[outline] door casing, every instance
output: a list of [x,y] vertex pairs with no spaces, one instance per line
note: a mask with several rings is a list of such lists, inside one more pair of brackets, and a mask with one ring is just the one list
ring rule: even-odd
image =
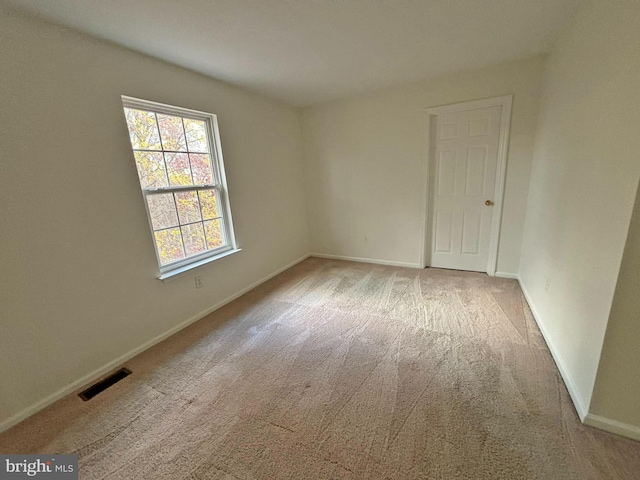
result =
[[437,116],[446,113],[454,113],[495,106],[501,106],[500,130],[497,157],[493,218],[492,216],[487,272],[491,276],[496,275],[500,229],[502,217],[504,192],[512,105],[513,94],[508,95],[435,107],[426,108],[426,157],[424,162],[423,205],[422,245],[420,263],[422,269],[430,265],[432,246],[431,232],[432,222],[433,188],[434,176],[433,172],[435,144],[434,135]]

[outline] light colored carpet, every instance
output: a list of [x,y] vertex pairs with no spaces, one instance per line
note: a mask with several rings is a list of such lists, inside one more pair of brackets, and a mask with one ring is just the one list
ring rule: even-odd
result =
[[72,394],[0,436],[0,453],[79,453],[81,479],[280,479],[640,479],[640,444],[581,425],[516,281],[492,278],[482,274],[429,269],[419,270],[325,260],[310,258],[127,363],[133,374],[87,403]]

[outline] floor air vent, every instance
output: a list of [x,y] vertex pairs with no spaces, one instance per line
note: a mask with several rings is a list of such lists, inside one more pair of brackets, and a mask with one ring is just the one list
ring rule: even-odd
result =
[[91,399],[97,395],[113,385],[126,377],[132,373],[128,368],[122,368],[111,375],[93,385],[85,390],[78,395],[82,400],[87,401]]

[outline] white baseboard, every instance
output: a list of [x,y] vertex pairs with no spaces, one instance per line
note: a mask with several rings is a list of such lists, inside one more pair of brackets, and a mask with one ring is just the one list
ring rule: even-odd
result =
[[[405,263],[353,257],[319,254],[314,253],[303,256],[268,275],[230,296],[128,352],[17,413],[0,423],[0,432],[3,432],[58,400],[105,375],[130,359],[159,343],[265,282],[309,257],[315,257],[415,268],[420,268],[418,264]],[[540,320],[530,296],[518,275],[496,272],[496,276],[503,278],[514,278],[518,280],[527,301],[565,383],[581,420],[587,425],[640,441],[640,428],[635,426],[588,413],[561,359],[554,348]]]
[[579,394],[574,382],[562,359],[554,345],[544,325],[532,299],[523,283],[521,278],[518,277],[520,287],[526,299],[535,320],[539,328],[548,347],[570,395],[580,420],[584,423],[588,412],[587,404]]
[[418,263],[411,263],[391,261],[347,256],[335,255],[324,254],[318,253],[312,253],[308,256],[313,257],[340,260],[384,265],[414,268],[421,268]]
[[619,435],[636,440],[640,440],[640,427],[613,420],[597,415],[589,413],[584,420],[585,424],[605,431]]
[[505,272],[495,272],[495,276],[499,278],[514,279],[519,280],[519,276],[520,275],[511,273]]
[[530,307],[536,322],[554,359],[554,360],[568,390],[576,410],[580,419],[584,424],[604,431],[640,441],[640,427],[621,422],[597,415],[588,412],[587,402],[580,396],[571,377],[540,319],[540,315],[537,312],[534,304],[525,286],[520,278],[518,278],[520,286]]
[[118,367],[125,362],[146,350],[159,343],[232,301],[256,287],[304,260],[311,255],[305,255],[290,263],[234,294],[201,312],[200,312],[152,339],[62,388],[32,405],[24,409],[0,423],[0,433],[8,429],[60,399],[101,377]]

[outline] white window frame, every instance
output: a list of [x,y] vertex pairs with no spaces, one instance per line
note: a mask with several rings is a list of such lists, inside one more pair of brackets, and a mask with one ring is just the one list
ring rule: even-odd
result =
[[[143,188],[141,182],[139,182],[143,198],[155,253],[160,273],[159,279],[164,280],[184,272],[240,251],[237,246],[229,201],[226,177],[218,127],[217,118],[215,114],[168,105],[122,95],[123,115],[126,108],[148,111],[158,114],[163,114],[199,120],[205,122],[213,175],[213,182],[207,184],[183,186],[172,186],[156,188]],[[204,190],[212,188],[216,191],[224,244],[217,248],[162,265],[156,243],[153,225],[146,197],[154,194]],[[157,150],[164,153],[165,149]],[[132,147],[132,153],[137,150]]]

